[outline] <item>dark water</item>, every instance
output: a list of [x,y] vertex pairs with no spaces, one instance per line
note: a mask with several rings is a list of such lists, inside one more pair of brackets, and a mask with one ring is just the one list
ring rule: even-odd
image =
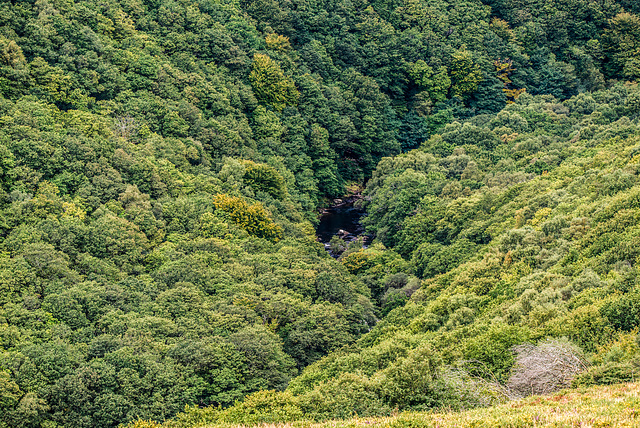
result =
[[327,209],[320,219],[320,222],[316,230],[316,234],[320,242],[327,244],[335,234],[348,242],[355,240],[364,232],[363,228],[360,223],[360,219],[364,214],[364,212],[356,208],[351,204],[344,204]]

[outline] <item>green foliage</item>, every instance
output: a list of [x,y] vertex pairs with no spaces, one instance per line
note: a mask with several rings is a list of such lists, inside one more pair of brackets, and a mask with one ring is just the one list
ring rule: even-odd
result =
[[337,417],[346,418],[356,415],[368,416],[376,414],[389,414],[390,408],[380,396],[379,385],[376,381],[360,375],[351,373],[344,373],[324,384],[321,384],[312,391],[299,398],[301,407],[307,417],[319,420],[325,420]]
[[423,407],[430,408],[440,405],[440,387],[436,379],[437,370],[440,363],[437,355],[429,345],[424,345],[412,351],[407,358],[399,360],[380,373],[382,377],[381,394],[389,405],[393,408],[399,408],[403,409],[415,407]]
[[639,367],[638,353],[640,350],[635,329],[632,333],[621,333],[613,340],[601,347],[592,359],[595,364],[587,370],[574,379],[573,385],[577,386],[598,385],[608,385],[634,381]]
[[478,88],[479,83],[482,81],[482,73],[480,67],[474,63],[470,52],[463,49],[456,51],[453,55],[450,70],[451,77],[452,91],[455,96],[467,96]]
[[632,292],[625,294],[617,299],[608,301],[601,309],[601,312],[606,319],[617,329],[627,331],[631,331],[639,325],[640,321],[640,303],[638,291],[635,288]]
[[620,75],[628,79],[637,79],[640,75],[640,63],[638,60],[638,54],[640,51],[640,17],[631,13],[620,13],[611,19],[608,27],[603,34],[603,50],[607,58],[607,63],[606,68],[610,75]]
[[[65,112],[32,96],[3,104],[0,215],[0,370],[3,426],[116,426],[136,419],[162,421],[181,411],[185,405],[229,406],[251,392],[269,388],[283,390],[299,368],[321,357],[334,348],[353,342],[374,319],[367,290],[313,242],[298,199],[313,196],[298,191],[293,173],[277,158],[248,160],[226,159],[216,166],[206,151],[212,148],[189,138],[197,112],[187,109],[160,113],[180,126],[171,131],[159,125],[152,133],[134,125],[143,119],[123,120],[113,132],[108,116],[71,109]],[[156,426],[154,422],[138,422],[142,426]],[[315,324],[318,319],[327,320],[325,325]]]
[[415,266],[417,275],[421,277],[430,277],[447,272],[457,266],[474,253],[476,245],[466,239],[455,240],[455,243],[449,246],[444,246],[438,243],[425,243],[420,245],[412,254],[412,262]]
[[425,90],[428,94],[432,103],[443,102],[446,98],[448,89],[451,85],[451,80],[448,75],[446,67],[442,66],[435,72],[424,60],[419,60],[409,69],[409,74],[419,88]]
[[257,164],[254,162],[246,161],[243,163],[245,168],[244,181],[256,190],[265,192],[277,199],[282,199],[285,195],[287,190],[284,179],[275,168],[262,164]]
[[296,405],[296,401],[292,395],[286,392],[266,391],[260,391],[249,396],[243,401],[225,411],[221,412],[217,420],[235,424],[251,425],[259,423],[270,423],[302,419],[304,414],[300,407]]
[[[384,318],[354,345],[334,352],[306,367],[289,385],[292,400],[315,419],[388,413],[392,409],[418,409],[448,406],[486,405],[505,396],[494,382],[509,380],[514,362],[513,346],[541,342],[547,337],[567,337],[590,356],[594,365],[575,379],[578,385],[632,380],[637,367],[635,269],[630,261],[638,257],[632,246],[636,239],[637,193],[634,189],[638,126],[622,116],[636,86],[615,89],[625,95],[616,98],[609,90],[560,102],[552,98],[523,94],[500,114],[450,124],[419,149],[380,162],[365,190],[363,204],[369,213],[363,223],[378,239],[367,249],[346,249],[339,260],[348,270],[365,281]],[[618,111],[585,134],[571,133],[574,126],[596,111]],[[532,172],[529,167],[539,159],[545,159],[545,170]],[[466,375],[452,368],[448,364],[461,364]],[[613,137],[626,128],[625,138]]]
[[[498,402],[494,405],[485,408],[467,409],[443,409],[439,411],[405,412],[396,415],[377,417],[365,417],[355,416],[341,421],[331,420],[320,423],[313,423],[314,427],[325,428],[340,426],[352,428],[361,428],[372,426],[383,428],[417,428],[429,426],[437,426],[443,428],[451,428],[463,426],[489,426],[503,428],[522,426],[530,426],[535,422],[536,426],[548,428],[570,424],[577,425],[590,423],[590,421],[605,421],[616,426],[633,425],[636,418],[634,410],[639,386],[637,382],[616,385],[565,390],[549,395],[538,395],[521,400],[517,403],[509,402]],[[300,420],[287,422],[286,427],[301,428],[311,425],[309,421]],[[211,428],[228,428],[233,425],[220,423],[210,423]]]
[[[637,324],[635,270],[638,257],[637,120],[640,109],[638,88],[621,82],[637,78],[638,7],[630,0],[599,2],[553,2],[543,6],[496,0],[489,7],[478,0],[339,3],[168,1],[70,1],[0,2],[0,374],[0,425],[15,427],[110,427],[128,423],[151,427],[190,406],[188,416],[207,424],[226,412],[234,423],[287,420],[305,413],[317,419],[467,403],[467,396],[447,389],[445,364],[474,357],[501,376],[508,373],[512,343],[565,335],[591,353]],[[369,213],[363,223],[379,240],[366,249],[351,245],[335,263],[312,237],[316,206],[344,193],[345,186],[369,180],[362,203]],[[635,357],[611,358],[597,361],[592,375],[601,382],[627,377]],[[509,87],[527,90],[505,109],[504,79],[496,75],[496,61],[508,62]],[[303,376],[282,392],[299,369]]]
[[295,87],[294,82],[286,77],[277,63],[272,60],[269,56],[261,54],[255,54],[253,58],[252,69],[251,73],[249,77],[254,91],[259,100],[271,106],[279,112],[288,105],[295,105],[300,95]]

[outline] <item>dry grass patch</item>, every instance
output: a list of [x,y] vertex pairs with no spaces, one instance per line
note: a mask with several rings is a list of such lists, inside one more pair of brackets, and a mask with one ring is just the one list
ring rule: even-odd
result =
[[[498,428],[551,427],[561,428],[640,427],[640,382],[620,385],[591,387],[575,390],[567,390],[548,396],[535,396],[497,406],[460,412],[442,412],[438,413],[416,412],[404,413],[393,417],[373,418],[354,418],[349,420],[314,423],[301,421],[284,424],[262,424],[259,428],[335,428],[341,427],[350,428],[370,427],[381,428],[413,428],[494,427]],[[237,425],[210,425],[205,428],[242,428]]]

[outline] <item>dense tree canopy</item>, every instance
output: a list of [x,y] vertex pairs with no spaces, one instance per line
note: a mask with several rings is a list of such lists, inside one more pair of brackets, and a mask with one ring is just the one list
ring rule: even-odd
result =
[[[0,427],[112,427],[139,419],[168,420],[191,405],[182,416],[251,423],[305,416],[318,419],[448,405],[476,405],[446,389],[439,370],[462,359],[481,361],[503,381],[509,374],[513,344],[564,335],[591,354],[596,364],[584,383],[623,378],[632,372],[634,345],[612,358],[607,351],[628,342],[638,319],[636,283],[636,170],[640,95],[632,80],[639,78],[640,10],[635,1],[380,0],[307,2],[260,0],[14,0],[0,2]],[[359,241],[347,246],[337,262],[315,240],[316,209],[355,184],[364,184],[365,228],[377,238],[367,249]]]
[[[622,84],[605,91],[579,95],[562,102],[552,97],[523,94],[497,114],[449,124],[415,150],[380,162],[366,188],[363,203],[369,212],[363,223],[378,239],[368,248],[352,244],[340,255],[340,263],[370,287],[372,299],[383,318],[353,345],[337,350],[309,365],[290,382],[286,391],[272,396],[251,395],[242,403],[225,410],[189,408],[176,422],[181,428],[194,425],[178,422],[189,415],[207,422],[247,423],[291,420],[303,416],[318,420],[357,415],[386,415],[398,410],[418,410],[435,407],[458,408],[489,404],[501,400],[491,382],[508,383],[514,363],[514,345],[543,342],[549,337],[562,338],[590,357],[592,366],[574,379],[574,385],[605,384],[632,380],[640,357],[637,330],[640,319],[637,276],[638,162],[640,135],[637,85]],[[261,411],[250,417],[260,397],[281,413]]]

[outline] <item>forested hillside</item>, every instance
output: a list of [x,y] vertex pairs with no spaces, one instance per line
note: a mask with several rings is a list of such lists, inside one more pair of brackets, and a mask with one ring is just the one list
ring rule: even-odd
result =
[[[501,403],[511,398],[570,386],[619,383],[634,380],[640,363],[640,302],[637,276],[639,195],[638,168],[640,157],[640,89],[635,85],[619,85],[610,90],[579,95],[562,102],[550,96],[523,96],[496,115],[478,116],[466,122],[452,122],[419,149],[381,161],[366,189],[367,227],[378,234],[378,242],[365,249],[352,244],[338,260],[371,289],[371,298],[386,316],[354,344],[335,351],[304,369],[283,392],[258,393],[225,410],[190,408],[168,426],[189,427],[204,423],[252,423],[310,419],[319,421],[339,417],[389,415],[399,411],[419,411],[437,407],[460,409]],[[539,380],[540,371],[555,359],[563,363],[552,387]]]
[[[255,422],[307,418],[321,420],[358,414],[385,414],[401,409],[486,405],[501,399],[489,377],[507,382],[514,362],[513,345],[564,337],[568,347],[594,364],[577,379],[584,384],[632,379],[637,366],[636,326],[640,316],[636,278],[640,91],[632,81],[640,76],[640,7],[632,0],[485,1],[475,0],[335,1],[12,0],[0,3],[0,427],[112,427],[138,420],[168,421],[189,406],[175,421]],[[316,208],[343,194],[348,185],[364,183],[364,225],[377,239],[368,249],[355,241],[334,261],[315,239]],[[484,368],[455,371],[462,360],[477,360]]]

